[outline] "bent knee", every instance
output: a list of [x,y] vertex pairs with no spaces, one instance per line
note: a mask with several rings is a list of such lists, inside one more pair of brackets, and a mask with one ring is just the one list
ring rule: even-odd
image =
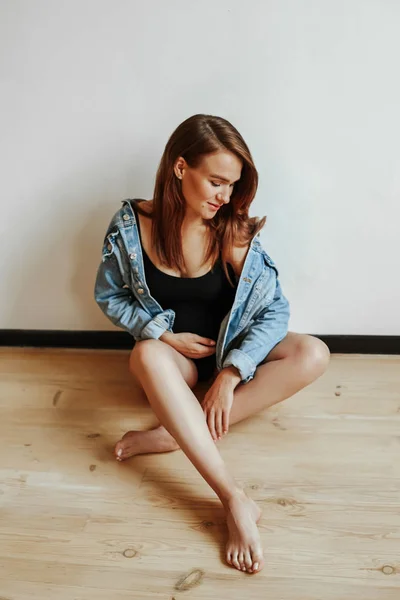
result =
[[330,353],[328,346],[321,340],[315,337],[308,335],[301,335],[296,346],[296,357],[301,361],[302,366],[306,373],[314,379],[318,377],[324,373],[329,365]]
[[154,364],[159,357],[165,354],[166,345],[159,340],[151,339],[136,342],[130,356],[130,370],[135,372],[139,366],[141,368]]

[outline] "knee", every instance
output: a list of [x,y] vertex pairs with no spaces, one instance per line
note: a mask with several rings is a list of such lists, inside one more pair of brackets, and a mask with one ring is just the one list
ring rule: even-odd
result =
[[326,370],[329,364],[330,356],[330,351],[326,344],[319,339],[308,335],[300,335],[296,347],[296,357],[300,362],[305,377],[311,381],[313,381],[322,375]]
[[142,370],[149,367],[153,366],[157,361],[165,352],[165,344],[158,340],[152,339],[148,339],[136,343],[131,353],[129,365],[130,371],[134,373],[138,371],[138,369]]

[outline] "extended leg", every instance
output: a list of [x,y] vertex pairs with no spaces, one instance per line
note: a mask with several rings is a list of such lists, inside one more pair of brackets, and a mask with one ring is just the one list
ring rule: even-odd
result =
[[239,488],[228,471],[208,429],[202,409],[197,399],[187,384],[175,359],[174,350],[162,342],[154,340],[147,340],[137,344],[132,352],[131,370],[140,382],[153,409],[160,422],[174,438],[199,472],[219,497],[227,513],[227,520],[230,536],[230,561],[236,568],[253,572],[261,570],[263,563],[263,558],[258,531],[256,524],[260,516],[260,511],[253,501]]

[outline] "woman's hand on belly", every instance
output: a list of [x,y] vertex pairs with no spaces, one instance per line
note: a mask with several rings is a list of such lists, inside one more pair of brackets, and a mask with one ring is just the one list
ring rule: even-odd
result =
[[160,338],[160,340],[166,343],[188,358],[195,359],[204,358],[215,354],[216,348],[216,341],[191,333],[179,333],[175,334],[170,332],[165,332]]

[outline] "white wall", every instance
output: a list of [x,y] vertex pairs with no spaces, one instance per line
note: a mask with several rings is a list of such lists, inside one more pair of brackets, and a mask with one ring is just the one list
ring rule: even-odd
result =
[[0,328],[75,329],[112,329],[91,298],[104,230],[123,197],[151,197],[155,171],[168,136],[183,119],[197,112],[215,113],[231,120],[249,142],[262,180],[252,213],[269,216],[262,241],[280,267],[282,284],[292,306],[291,329],[323,334],[400,334],[399,231],[400,205],[400,86],[398,70],[400,51],[400,3],[393,0],[211,0],[183,2],[179,0],[0,0],[0,143],[1,189]]

